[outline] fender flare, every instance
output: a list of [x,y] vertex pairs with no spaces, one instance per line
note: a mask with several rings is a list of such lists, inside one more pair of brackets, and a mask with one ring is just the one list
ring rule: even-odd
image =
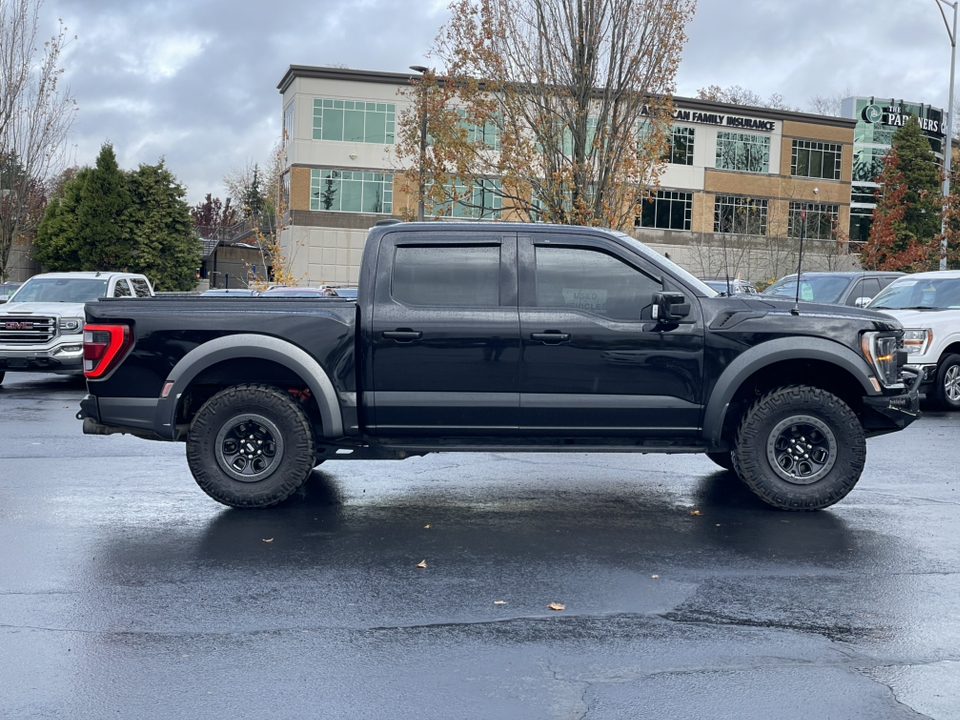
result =
[[846,371],[860,382],[864,395],[875,396],[881,393],[874,388],[871,379],[875,375],[866,360],[849,348],[836,342],[817,337],[786,337],[768,341],[752,347],[735,358],[723,371],[717,381],[705,408],[702,436],[710,447],[720,446],[722,430],[729,406],[736,392],[749,377],[765,367],[783,361],[803,359],[824,361]]
[[254,358],[268,360],[283,366],[295,373],[305,381],[318,404],[321,416],[324,438],[336,438],[343,436],[343,421],[336,391],[328,375],[321,365],[305,351],[289,342],[274,337],[252,334],[235,334],[217,338],[195,347],[178,361],[165,380],[164,387],[172,383],[170,391],[158,401],[154,422],[156,431],[161,436],[170,439],[176,439],[176,412],[181,396],[199,373],[216,364],[228,360],[242,358]]

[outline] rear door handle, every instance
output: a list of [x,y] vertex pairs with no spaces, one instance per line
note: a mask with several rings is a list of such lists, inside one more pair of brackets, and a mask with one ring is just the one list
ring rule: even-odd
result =
[[386,331],[382,332],[382,337],[385,339],[392,339],[402,343],[408,343],[422,338],[422,331],[416,331],[406,328],[401,328],[394,331]]
[[545,344],[558,344],[569,341],[571,334],[560,332],[561,331],[549,330],[551,331],[539,332],[535,332],[530,335],[531,340],[543,342]]

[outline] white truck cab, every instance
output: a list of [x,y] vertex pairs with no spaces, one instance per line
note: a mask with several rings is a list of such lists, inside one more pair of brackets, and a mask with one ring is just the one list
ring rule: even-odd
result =
[[868,307],[894,316],[904,327],[904,348],[908,355],[907,365],[922,373],[921,391],[947,410],[960,410],[960,270],[910,274],[897,279],[872,300]]
[[108,297],[152,297],[154,293],[150,282],[144,275],[118,272],[63,272],[39,274],[27,280],[5,304],[0,305],[0,383],[8,371],[83,374],[84,303]]

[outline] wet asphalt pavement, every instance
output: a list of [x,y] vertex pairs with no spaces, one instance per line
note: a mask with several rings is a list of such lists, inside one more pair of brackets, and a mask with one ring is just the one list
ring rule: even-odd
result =
[[960,415],[931,411],[905,432],[868,441],[867,471],[849,497],[829,510],[803,515],[768,510],[732,477],[701,456],[451,454],[393,462],[327,462],[298,495],[275,510],[240,511],[223,508],[200,491],[188,471],[182,446],[121,436],[85,437],[75,416],[83,382],[51,376],[9,373],[0,390],[0,718],[112,718],[470,718],[733,718],[742,719],[960,718]]

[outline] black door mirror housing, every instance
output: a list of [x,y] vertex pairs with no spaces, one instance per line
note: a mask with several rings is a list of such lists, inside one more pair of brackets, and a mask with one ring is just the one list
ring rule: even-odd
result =
[[681,292],[658,292],[654,294],[652,311],[653,317],[658,323],[667,324],[680,323],[686,321],[691,311],[691,307]]

